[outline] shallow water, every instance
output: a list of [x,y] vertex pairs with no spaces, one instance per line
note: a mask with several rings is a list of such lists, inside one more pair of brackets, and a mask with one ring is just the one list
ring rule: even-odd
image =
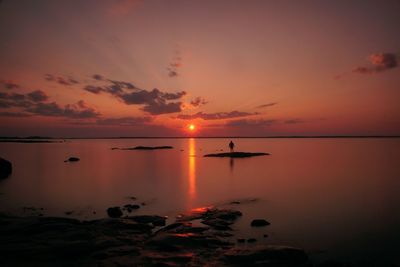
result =
[[[400,249],[396,246],[400,237],[400,178],[400,139],[333,139],[234,139],[237,151],[270,152],[269,156],[239,159],[217,158],[202,158],[204,154],[228,150],[229,139],[131,139],[69,140],[64,143],[0,143],[0,156],[12,161],[14,170],[11,177],[0,182],[0,210],[19,215],[29,215],[30,211],[22,207],[43,208],[43,215],[65,216],[65,211],[72,211],[71,217],[86,219],[106,216],[105,208],[129,203],[146,204],[134,213],[174,216],[189,209],[209,205],[223,205],[235,200],[242,200],[240,205],[224,205],[242,211],[244,215],[236,225],[237,237],[256,237],[260,242],[286,244],[304,247],[316,258],[331,258],[355,261],[363,265],[378,266],[397,261]],[[111,150],[112,147],[132,147],[138,145],[173,145],[173,150],[139,151],[135,150]],[[264,218],[271,222],[270,226],[259,229],[248,227],[252,218]],[[63,162],[70,156],[77,156],[82,160],[73,164]],[[136,197],[136,201],[129,200],[130,195]],[[242,201],[254,198],[258,201]],[[267,239],[262,234],[269,234]]]

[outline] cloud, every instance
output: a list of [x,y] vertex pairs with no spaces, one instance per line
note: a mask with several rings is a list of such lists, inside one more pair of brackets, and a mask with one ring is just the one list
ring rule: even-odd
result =
[[228,121],[225,125],[225,126],[232,127],[266,127],[279,123],[279,121],[271,119],[262,119],[256,120],[240,119],[242,120],[238,120]]
[[4,88],[12,90],[10,89],[18,89],[20,86],[16,83],[10,80],[0,80],[0,84],[3,84]]
[[198,107],[204,105],[208,103],[204,98],[200,97],[196,97],[195,99],[191,100],[190,104],[194,107]]
[[275,102],[270,102],[272,103],[263,104],[256,107],[257,108],[264,108],[273,106],[279,103]]
[[93,76],[92,74],[92,78],[96,80],[101,81],[103,80],[103,76],[98,74],[94,74]]
[[91,93],[96,94],[101,94],[99,93],[106,91],[100,86],[88,85],[84,87],[84,91],[85,90]]
[[121,126],[136,126],[145,124],[150,122],[153,120],[152,117],[121,117],[117,118],[110,118],[98,119],[95,123],[99,125],[103,125],[116,126],[114,125]]
[[182,67],[182,57],[181,57],[179,48],[178,47],[175,51],[175,54],[172,60],[167,67],[168,75],[170,77],[176,77],[179,75],[178,70],[178,69]]
[[208,120],[212,120],[229,119],[243,117],[245,117],[260,114],[256,112],[254,113],[253,113],[237,111],[235,110],[236,111],[227,112],[207,113],[199,112],[195,114],[191,115],[187,115],[181,114],[177,116],[177,118],[185,120],[191,120],[201,118],[199,119]]
[[32,91],[32,92],[27,94],[27,97],[34,102],[43,102],[48,100],[49,98],[44,92],[40,90],[35,90],[37,91]]
[[71,85],[79,84],[79,81],[75,79],[70,76],[66,77],[58,76],[56,76],[52,74],[45,74],[44,80],[51,82],[56,82],[59,84],[67,86],[73,86]]
[[32,116],[31,114],[16,112],[9,112],[5,111],[7,112],[0,112],[0,116],[5,117],[28,117]]
[[102,76],[102,80],[109,84],[100,86],[96,85],[86,85],[83,89],[91,93],[96,94],[106,93],[111,95],[122,101],[124,103],[128,105],[143,105],[142,110],[153,115],[158,115],[178,112],[182,111],[183,102],[178,100],[180,100],[187,94],[185,91],[175,92],[163,92],[156,88],[150,91],[138,88],[132,83],[128,82],[105,79]]
[[369,62],[373,65],[371,66],[360,66],[353,69],[353,72],[363,74],[367,74],[378,73],[391,69],[398,67],[398,58],[396,54],[392,53],[374,53],[376,54],[371,54],[368,58]]
[[55,102],[47,103],[38,103],[26,109],[27,112],[37,115],[45,116],[60,117],[64,117],[77,119],[81,119],[94,118],[99,117],[100,114],[92,108],[86,107],[82,107],[81,100],[76,104],[69,104],[62,107]]
[[100,116],[100,114],[92,108],[87,105],[82,99],[75,104],[68,104],[63,107],[55,102],[46,102],[50,99],[44,92],[40,90],[36,90],[26,94],[12,93],[8,93],[0,92],[0,107],[5,109],[10,108],[19,108],[19,112],[26,112],[32,114],[44,116],[62,117],[73,118],[96,118]]
[[306,121],[302,119],[287,119],[289,120],[285,120],[284,123],[287,124],[292,124],[305,123]]

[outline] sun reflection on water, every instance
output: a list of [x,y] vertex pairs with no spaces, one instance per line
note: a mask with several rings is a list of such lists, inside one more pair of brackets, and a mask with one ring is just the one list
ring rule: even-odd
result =
[[193,201],[196,196],[196,150],[195,139],[190,137],[189,142],[189,198],[191,202]]

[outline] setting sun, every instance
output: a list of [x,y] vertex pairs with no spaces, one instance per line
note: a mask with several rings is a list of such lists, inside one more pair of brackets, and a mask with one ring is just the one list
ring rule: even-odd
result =
[[193,124],[189,124],[188,128],[190,131],[194,131],[196,128],[197,127]]

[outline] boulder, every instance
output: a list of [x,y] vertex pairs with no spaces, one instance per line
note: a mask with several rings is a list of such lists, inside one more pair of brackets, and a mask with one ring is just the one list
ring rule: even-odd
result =
[[107,209],[107,213],[109,217],[114,218],[118,218],[122,216],[123,214],[120,208],[121,207],[111,207]]
[[251,226],[254,227],[260,227],[269,225],[271,224],[267,221],[263,219],[255,219],[251,222]]
[[1,158],[0,159],[0,179],[3,178],[7,178],[12,172],[12,166],[11,162],[5,159]]
[[77,157],[69,157],[68,159],[63,162],[76,162],[81,160]]

